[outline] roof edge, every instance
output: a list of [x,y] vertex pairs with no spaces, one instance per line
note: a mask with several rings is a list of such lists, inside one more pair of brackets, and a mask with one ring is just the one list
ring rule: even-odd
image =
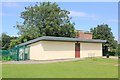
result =
[[37,38],[24,43],[19,44],[18,46],[22,46],[27,45],[40,41],[62,41],[75,42],[87,42],[100,43],[105,43],[106,41],[107,40],[94,39],[90,39],[76,38],[62,37],[46,36],[42,36],[42,37]]

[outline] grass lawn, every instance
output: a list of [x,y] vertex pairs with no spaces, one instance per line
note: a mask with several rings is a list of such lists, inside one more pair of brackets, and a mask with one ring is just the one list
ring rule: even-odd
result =
[[90,58],[88,59],[75,61],[67,62],[50,63],[44,64],[3,64],[3,78],[117,78],[118,76],[118,68],[119,67],[115,66],[118,62],[117,59],[110,59],[96,58],[92,58],[90,59]]

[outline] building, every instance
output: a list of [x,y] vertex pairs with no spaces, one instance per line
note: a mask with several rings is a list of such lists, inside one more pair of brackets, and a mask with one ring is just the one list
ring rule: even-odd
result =
[[30,52],[29,57],[30,60],[45,60],[60,59],[76,58],[92,57],[97,57],[102,56],[102,43],[106,42],[106,40],[102,40],[90,39],[80,38],[76,38],[60,37],[56,37],[46,36],[42,36],[44,37],[40,37],[36,39],[31,40],[27,42],[20,44],[18,45],[21,46],[28,46],[30,47],[30,51],[28,52]]
[[81,38],[88,39],[92,39],[92,33],[88,31],[78,30],[76,31],[78,31],[78,35],[77,38]]

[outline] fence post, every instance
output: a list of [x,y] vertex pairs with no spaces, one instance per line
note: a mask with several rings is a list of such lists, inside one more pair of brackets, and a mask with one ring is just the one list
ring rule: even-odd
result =
[[18,46],[16,47],[17,51],[17,61],[19,61],[19,47]]
[[28,46],[28,60],[30,60],[30,46]]
[[23,48],[24,52],[23,55],[24,55],[23,58],[24,62],[25,60],[25,46]]

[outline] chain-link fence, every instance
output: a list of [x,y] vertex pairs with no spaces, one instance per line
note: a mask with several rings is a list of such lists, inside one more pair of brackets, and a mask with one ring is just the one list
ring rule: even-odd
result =
[[5,50],[0,50],[0,56],[1,60],[18,60],[16,61],[23,60],[29,60],[29,48],[31,47],[27,46],[17,46],[11,49]]

